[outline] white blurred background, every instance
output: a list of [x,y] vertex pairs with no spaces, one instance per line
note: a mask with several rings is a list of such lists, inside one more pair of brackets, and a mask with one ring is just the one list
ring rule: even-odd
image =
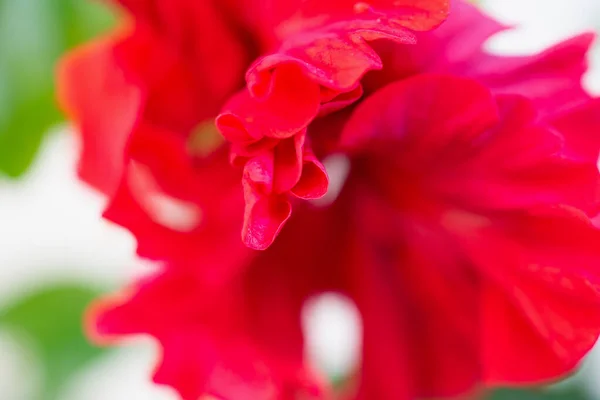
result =
[[[25,178],[18,181],[0,180],[0,307],[22,294],[50,281],[78,280],[102,287],[118,287],[145,267],[134,257],[134,242],[128,233],[99,219],[103,206],[103,199],[76,179],[74,171],[78,145],[66,129],[60,129],[47,137],[42,153]],[[489,42],[489,48],[496,52],[519,54],[534,52],[559,40],[586,30],[600,30],[600,0],[488,0],[479,2],[483,8],[503,22],[518,27],[512,31],[500,34]],[[144,342],[109,354],[82,371],[63,391],[62,400],[167,400],[176,398],[170,390],[153,386],[148,381],[154,363],[155,349],[151,343]],[[340,298],[329,296],[311,305],[305,323],[310,339],[308,350],[319,364],[332,374],[342,373],[356,358],[356,348],[360,340],[360,332],[356,330],[356,312]],[[17,335],[0,330],[0,400],[31,400],[41,373],[35,357]],[[584,380],[587,389],[600,400],[600,350],[597,357],[592,355],[577,379]],[[600,93],[600,49],[597,45],[591,57],[592,70],[585,80],[587,87],[596,93]]]

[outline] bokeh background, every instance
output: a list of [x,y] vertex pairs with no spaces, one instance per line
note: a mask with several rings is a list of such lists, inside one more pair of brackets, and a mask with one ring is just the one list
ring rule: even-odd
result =
[[[74,0],[0,0],[0,400],[171,400],[177,398],[169,389],[153,386],[149,379],[157,350],[152,342],[140,338],[118,349],[98,349],[88,344],[82,332],[81,317],[86,306],[96,295],[114,290],[150,267],[135,257],[135,242],[127,232],[100,219],[105,199],[77,180],[75,170],[79,144],[55,106],[53,76],[55,62],[64,51],[108,29],[116,23],[115,15],[100,1]],[[487,12],[515,29],[492,38],[487,45],[491,51],[508,54],[528,54],[581,31],[594,30],[600,33],[600,0],[481,0],[477,3]],[[309,340],[307,352],[332,377],[344,375],[357,360],[360,343],[360,320],[351,304],[334,295],[326,295],[308,305],[304,323]],[[600,400],[600,350],[599,346],[573,377],[557,385],[529,390],[500,390],[489,395],[492,400]],[[592,69],[585,79],[585,86],[600,95],[600,42],[590,56]]]

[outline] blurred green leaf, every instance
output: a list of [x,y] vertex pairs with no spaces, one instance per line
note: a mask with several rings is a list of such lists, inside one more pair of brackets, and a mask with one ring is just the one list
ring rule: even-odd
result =
[[84,41],[88,40],[112,26],[114,18],[112,14],[102,2],[90,0],[1,0],[0,8],[0,172],[10,177],[18,177],[25,172],[37,153],[44,136],[53,125],[61,121],[61,116],[56,106],[54,92],[54,71],[56,62],[65,51]]
[[488,400],[590,400],[583,390],[576,386],[570,386],[569,388],[549,390],[547,389],[525,390],[507,389],[501,389],[496,391],[488,397]]
[[28,339],[33,346],[42,364],[44,374],[44,385],[41,395],[41,400],[57,400],[59,391],[72,375],[88,362],[102,353],[102,349],[90,345],[84,335],[82,328],[82,317],[85,309],[92,300],[98,296],[97,292],[85,286],[67,284],[53,287],[45,288],[20,299],[9,307],[0,311],[0,325],[5,326]]

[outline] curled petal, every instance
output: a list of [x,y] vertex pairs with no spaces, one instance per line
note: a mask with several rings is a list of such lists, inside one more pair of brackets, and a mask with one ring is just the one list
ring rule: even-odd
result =
[[303,172],[303,159],[305,136],[307,135],[303,132],[294,136],[293,138],[286,139],[281,141],[274,150],[274,167],[275,169],[273,190],[277,193],[285,193],[292,189],[299,181]]
[[243,181],[247,183],[246,189],[251,189],[251,193],[264,194],[269,194],[273,192],[273,185],[275,172],[274,159],[273,153],[267,153],[253,158],[247,162],[244,168]]
[[363,90],[362,85],[358,85],[356,88],[348,92],[340,93],[324,88],[323,87],[321,92],[322,98],[322,104],[319,113],[319,117],[327,115],[343,109],[358,101],[363,95]]
[[[346,92],[356,87],[360,79],[367,71],[379,69],[382,67],[381,59],[362,37],[341,36],[326,34],[307,33],[308,38],[300,38],[297,43],[292,43],[278,53],[265,56],[256,61],[249,70],[246,77],[250,92],[255,96],[260,97],[265,96],[265,90],[270,84],[274,71],[287,64],[294,64],[301,68],[310,80],[312,82],[338,92]],[[414,39],[408,35],[400,41],[413,43]],[[382,38],[387,36],[381,34]],[[327,57],[323,57],[326,53]]]
[[327,193],[329,185],[329,179],[324,166],[316,157],[312,152],[305,152],[303,160],[302,174],[300,179],[296,185],[292,188],[291,192],[299,198],[306,199],[318,199],[322,197]]
[[264,152],[247,160],[244,167],[243,183],[246,206],[244,225],[242,233],[243,240],[250,248],[263,250],[270,246],[291,214],[291,204],[288,198],[290,195],[304,199],[316,199],[325,195],[328,188],[328,178],[325,168],[315,156],[309,146],[305,141],[305,132],[291,138],[283,140],[271,151]]
[[239,142],[249,142],[260,139],[264,136],[272,138],[283,139],[290,137],[307,127],[317,113],[320,105],[320,94],[319,87],[302,73],[300,69],[293,65],[287,65],[274,72],[269,84],[261,98],[254,98],[245,91],[240,92],[225,106],[224,111],[217,119],[217,126],[224,136],[234,143]]
[[291,205],[286,195],[277,194],[273,192],[274,174],[273,154],[253,158],[246,164],[242,181],[244,188],[244,196],[246,204],[242,232],[242,240],[248,247],[258,250],[264,250],[270,246],[291,214]]
[[[289,199],[290,195],[304,199],[316,199],[326,195],[329,181],[325,168],[309,149],[304,146],[303,134],[280,142],[273,150],[245,160],[243,180],[245,208],[242,236],[243,241],[248,247],[258,250],[264,250],[271,245],[291,215],[292,207]],[[237,158],[240,162],[245,158]]]
[[[449,12],[450,4],[450,0],[369,0],[365,2],[349,0],[336,0],[334,3],[337,13],[334,10],[334,15],[342,15],[349,12],[351,6],[354,14],[366,13],[371,12],[377,14],[381,14],[395,23],[402,26],[415,31],[427,31],[433,29],[444,21],[447,17]],[[316,0],[309,0],[307,7],[313,7],[313,14],[317,10],[326,8],[323,2]]]
[[311,0],[303,4],[298,13],[282,23],[280,27],[284,41],[278,52],[266,56],[258,60],[247,74],[248,87],[253,94],[259,96],[268,84],[270,71],[287,62],[298,63],[318,84],[341,91],[345,91],[354,86],[366,71],[381,68],[380,59],[365,42],[381,38],[386,38],[405,43],[414,42],[414,35],[408,30],[428,30],[438,25],[447,17],[450,5],[448,0],[430,1],[405,0],[401,1],[383,0],[361,2],[341,0],[330,2]]
[[230,162],[235,166],[239,166],[243,167],[249,159],[266,153],[273,152],[275,148],[280,142],[280,140],[266,137],[249,144],[233,143],[231,147]]
[[291,215],[291,205],[289,201],[285,196],[275,195],[257,197],[255,201],[248,202],[246,206],[244,224],[242,232],[242,241],[250,248],[256,250],[266,250],[273,242]]

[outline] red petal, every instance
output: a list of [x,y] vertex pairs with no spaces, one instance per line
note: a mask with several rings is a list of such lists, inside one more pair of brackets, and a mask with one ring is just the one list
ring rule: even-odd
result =
[[296,196],[303,199],[317,199],[322,197],[327,193],[329,184],[329,179],[324,166],[311,152],[305,152],[301,177],[297,184],[292,188],[291,192]]
[[295,25],[300,25],[301,21],[310,26],[315,25],[321,26],[326,23],[330,24],[366,18],[380,17],[380,23],[390,21],[399,26],[416,31],[425,31],[433,29],[440,24],[448,17],[450,6],[450,0],[371,0],[367,1],[345,0],[334,0],[326,2],[315,0],[306,0],[299,6],[297,14],[281,25],[293,25],[286,30],[292,30]]
[[442,73],[477,78],[477,74],[472,71],[477,71],[481,58],[486,59],[491,56],[485,51],[483,45],[491,36],[507,28],[480,11],[478,7],[462,0],[451,1],[451,8],[450,15],[443,25],[433,31],[417,34],[417,45],[408,45],[387,41],[380,41],[372,44],[383,60],[383,69],[370,74],[364,79],[363,84],[367,92],[371,92],[392,82],[417,74],[429,72]]
[[125,146],[131,132],[141,113],[143,95],[142,90],[126,80],[114,57],[114,47],[116,42],[112,39],[104,39],[73,52],[61,62],[58,72],[58,91],[60,104],[73,120],[82,137],[82,154],[79,166],[79,173],[83,180],[105,193],[111,193],[116,187],[122,175],[125,163]]
[[478,79],[497,92],[511,94],[521,94],[535,101],[539,110],[545,115],[577,105],[590,99],[581,85],[582,76],[587,69],[587,62],[586,55],[589,50],[594,38],[594,34],[583,34],[561,43],[533,57],[502,57],[490,56],[480,57],[470,75]]
[[579,211],[561,208],[547,211],[541,210],[537,214],[507,216],[496,226],[500,232],[486,232],[485,236],[469,238],[465,240],[479,239],[468,244],[469,254],[491,280],[482,303],[483,316],[483,354],[486,367],[484,379],[489,384],[541,383],[569,373],[596,342],[600,329],[600,283],[599,256],[600,233]]
[[[415,182],[416,190],[442,202],[455,202],[479,209],[502,209],[554,204],[568,204],[591,212],[598,207],[598,173],[595,161],[568,159],[563,138],[547,126],[537,123],[533,104],[520,97],[498,97],[495,101],[484,87],[474,82],[460,78],[421,75],[391,85],[379,91],[361,103],[347,123],[340,142],[348,151],[371,153],[373,158],[370,163],[382,182],[391,178],[396,167],[404,174],[411,174],[411,181]],[[409,201],[411,194],[398,186],[397,198]]]
[[363,90],[362,85],[358,85],[356,88],[348,92],[340,93],[324,88],[321,89],[322,103],[319,113],[320,117],[330,114],[343,109],[356,102],[363,96]]
[[226,137],[233,141],[241,140],[246,141],[250,138],[260,138],[264,136],[281,139],[290,137],[307,127],[317,113],[320,102],[320,94],[319,87],[302,73],[298,66],[288,65],[273,73],[272,79],[259,98],[253,98],[246,92],[242,92],[234,97],[232,101],[225,106],[224,111],[217,119],[217,126]]
[[303,156],[305,144],[304,145],[306,133],[302,133],[281,141],[274,149],[274,178],[273,189],[275,193],[285,193],[292,189],[299,181],[303,172]]
[[431,224],[415,215],[399,212],[394,204],[387,204],[373,191],[352,185],[338,201],[354,204],[343,215],[353,215],[343,226],[354,226],[346,245],[347,252],[344,266],[351,292],[363,317],[364,332],[363,365],[360,375],[359,398],[367,400],[374,398],[399,398],[404,399],[450,397],[466,394],[477,382],[483,371],[479,359],[481,320],[479,309],[482,287],[478,280],[477,271],[465,261],[459,250],[434,219]]
[[183,125],[203,120],[216,114],[223,103],[241,84],[240,78],[249,62],[251,56],[245,44],[245,39],[238,32],[239,27],[232,23],[230,16],[215,3],[210,1],[180,0],[159,1],[155,0],[118,0],[132,15],[136,23],[137,44],[132,45],[136,52],[129,48],[120,53],[134,73],[146,84],[151,84],[152,93],[149,106],[157,119],[166,120]]
[[[187,150],[185,140],[172,132],[157,130],[144,125],[137,130],[135,140],[131,141],[130,151],[133,158],[127,165],[127,169],[104,214],[106,218],[130,230],[137,240],[139,254],[152,260],[189,263],[197,274],[212,282],[224,282],[237,271],[249,251],[239,242],[239,230],[242,223],[243,198],[239,186],[240,174],[229,166],[226,148],[222,148],[203,159],[191,158]],[[161,200],[170,200],[177,209],[165,208],[166,204]],[[166,223],[176,218],[177,225]],[[219,264],[218,268],[206,267],[212,264]]]
[[268,196],[261,196],[257,200],[246,205],[245,220],[242,232],[242,240],[249,248],[257,250],[266,250],[273,242],[285,223],[291,215],[291,203],[284,197],[273,195]]
[[398,150],[391,143],[406,142],[412,146],[407,159],[397,160],[402,163],[417,165],[440,162],[439,152],[459,135],[462,140],[470,140],[479,135],[498,121],[498,111],[494,99],[487,88],[471,80],[453,77],[424,74],[389,85],[361,103],[350,117],[340,140],[340,145],[350,151],[365,151],[370,145],[384,153]]
[[[229,399],[262,398],[292,399],[301,398],[325,399],[324,384],[305,366],[300,315],[303,302],[310,294],[314,284],[321,282],[307,275],[307,271],[323,273],[325,269],[313,267],[322,251],[299,249],[296,245],[296,233],[286,237],[270,252],[258,253],[249,268],[236,280],[225,286],[214,286],[189,273],[191,268],[168,264],[164,271],[137,284],[129,294],[111,300],[95,309],[94,320],[97,329],[101,335],[148,334],[157,339],[162,347],[163,354],[154,381],[174,387],[184,399],[194,400],[206,394]],[[295,232],[322,248],[325,242],[307,234],[321,224],[309,213],[306,218],[298,219]],[[281,268],[281,260],[286,260],[290,269]],[[217,259],[214,267],[221,266]]]
[[551,117],[549,123],[557,129],[566,140],[566,146],[570,152],[570,156],[595,163],[598,158],[600,150],[600,99],[595,99],[580,106]]
[[381,60],[366,42],[378,39],[390,39],[403,43],[414,43],[414,35],[404,28],[429,30],[446,19],[450,3],[446,0],[418,1],[400,1],[382,0],[368,3],[349,1],[323,2],[317,1],[305,2],[297,15],[281,24],[281,35],[284,39],[279,51],[261,58],[250,68],[246,76],[248,87],[253,95],[260,97],[264,96],[274,70],[291,63],[297,65],[309,76],[311,81],[339,92],[345,92],[357,87],[359,81],[367,71],[381,68]]

